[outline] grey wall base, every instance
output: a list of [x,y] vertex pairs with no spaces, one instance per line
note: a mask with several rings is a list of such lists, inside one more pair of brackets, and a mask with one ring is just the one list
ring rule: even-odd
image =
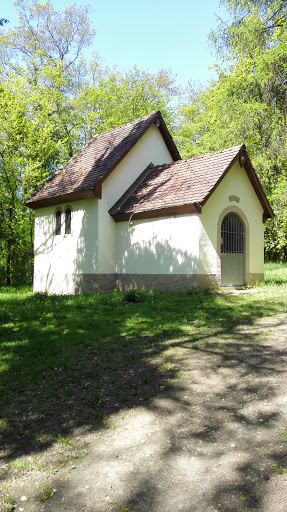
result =
[[[196,288],[201,289],[218,289],[221,285],[221,279],[220,274],[202,274],[198,275],[192,274],[118,274],[68,274],[61,276],[61,283],[59,283],[59,277],[55,275],[49,276],[49,279],[44,279],[43,276],[35,276],[34,283],[34,292],[47,292],[53,294],[76,294],[92,292],[106,292],[116,290],[123,291],[135,288],[147,290],[154,289],[160,289],[168,291],[185,291]],[[246,276],[246,284],[251,284],[264,281],[264,273],[248,273]]]
[[175,274],[118,274],[117,277],[116,287],[120,290],[127,290],[132,288],[149,289],[160,289],[168,291],[185,291],[196,288],[219,288],[220,276],[212,275]]
[[74,293],[86,293],[94,291],[97,292],[106,292],[115,290],[116,284],[117,274],[81,274],[75,275],[74,273],[73,277],[74,289]]
[[59,282],[59,276],[51,275],[48,280],[39,276],[34,278],[34,292],[47,292],[53,294],[76,294],[93,292],[104,292],[116,290],[123,291],[135,288],[146,290],[155,289],[160,289],[168,291],[187,291],[195,288],[204,289],[215,289],[220,287],[220,275],[212,274],[201,275],[185,274],[69,274],[61,276],[61,282]]
[[264,273],[247,273],[246,278],[246,284],[256,284],[257,282],[259,283],[264,281]]
[[[118,274],[81,274],[65,275],[61,277],[61,284],[58,283],[58,276],[50,276],[49,280],[39,279],[34,279],[34,292],[45,292],[57,294],[76,294],[93,292],[106,292],[116,290],[123,291],[135,288],[146,290],[155,289],[160,289],[168,291],[185,291],[196,288],[201,289],[218,289],[221,285],[221,279],[220,274],[202,274],[198,275],[192,274]],[[264,273],[248,273],[246,276],[246,284],[251,284],[264,281]]]
[[[188,274],[100,274],[98,275],[92,274],[73,275],[74,287],[74,293],[81,293],[93,291],[103,292],[116,290],[125,291],[134,288],[146,290],[155,289],[160,289],[168,291],[185,291],[196,288],[201,289],[218,289],[221,285],[221,278],[220,274],[202,274],[198,275]],[[246,284],[252,284],[264,281],[264,273],[249,273],[246,276]]]

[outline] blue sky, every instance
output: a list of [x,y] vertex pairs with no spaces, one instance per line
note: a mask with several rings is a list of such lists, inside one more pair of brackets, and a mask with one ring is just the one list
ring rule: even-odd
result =
[[[127,70],[136,65],[140,68],[154,73],[163,68],[172,70],[179,85],[186,85],[189,80],[206,84],[215,76],[213,70],[207,69],[216,62],[216,57],[208,46],[207,36],[211,29],[216,27],[218,22],[215,14],[227,18],[224,10],[219,4],[219,0],[146,0],[142,2],[130,0],[52,0],[55,10],[62,10],[68,5],[75,3],[79,5],[92,5],[94,12],[92,18],[93,26],[97,31],[92,48],[97,50],[104,60],[104,64],[111,66],[116,65],[121,70]],[[6,1],[1,8],[1,17],[7,18],[10,22],[6,27],[13,27],[17,22],[16,10],[11,0]]]

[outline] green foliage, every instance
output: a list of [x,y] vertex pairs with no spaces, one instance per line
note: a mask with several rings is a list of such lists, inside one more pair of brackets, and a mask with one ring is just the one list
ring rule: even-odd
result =
[[64,436],[60,434],[58,434],[57,437],[57,441],[62,444],[66,446],[72,446],[72,444],[71,440],[68,436]]
[[277,465],[278,464],[272,464],[272,466],[277,473],[280,474],[285,474],[287,471],[286,469],[282,467]]
[[234,145],[245,143],[253,164],[258,174],[267,196],[274,210],[276,217],[274,221],[268,221],[266,226],[265,251],[267,259],[281,260],[287,257],[286,191],[287,165],[287,85],[286,81],[287,63],[287,40],[286,3],[274,1],[262,2],[225,0],[225,3],[231,15],[231,22],[220,25],[217,34],[211,37],[224,63],[217,67],[218,78],[207,89],[197,91],[190,88],[187,99],[180,109],[180,128],[178,134],[178,144],[184,158],[217,150]]
[[146,298],[147,293],[137,289],[131,289],[123,293],[123,301],[126,302],[131,302],[136,303],[143,302],[147,299]]
[[38,496],[38,500],[43,503],[45,502],[53,496],[54,492],[50,484],[49,484],[42,488],[42,489]]
[[5,32],[3,31],[0,37],[0,56],[1,64],[9,74],[11,70],[19,72],[25,68],[30,79],[37,83],[44,78],[38,76],[44,66],[57,66],[60,61],[63,65],[64,70],[70,73],[70,78],[74,77],[79,67],[78,59],[83,49],[91,44],[96,31],[91,27],[90,16],[91,8],[87,6],[78,7],[72,4],[61,11],[55,11],[50,0],[42,4],[37,0],[31,2],[27,0],[16,0],[15,4],[18,15],[18,26]]
[[265,264],[265,274],[264,272],[265,280],[266,284],[276,286],[280,285],[285,284],[287,283],[287,264],[285,263],[280,263],[280,264],[272,262],[270,262]]
[[123,74],[113,69],[103,68],[99,57],[95,53],[89,63],[84,60],[82,55],[83,49],[90,45],[95,34],[90,22],[90,7],[67,6],[63,11],[55,11],[50,1],[42,4],[37,1],[17,0],[15,4],[19,14],[19,25],[13,29],[7,30],[4,26],[0,31],[0,65],[2,71],[0,85],[0,285],[30,282],[33,263],[33,234],[34,214],[24,206],[24,199],[62,164],[78,150],[96,133],[110,129],[160,109],[169,124],[173,125],[173,113],[170,103],[172,97],[178,92],[174,86],[174,80],[168,71],[162,70],[153,75],[135,68]]
[[33,249],[33,234],[34,214],[24,206],[24,198],[28,196],[34,187],[42,182],[51,172],[59,160],[60,154],[60,145],[58,141],[54,123],[50,115],[51,105],[47,99],[43,97],[39,88],[29,86],[25,78],[12,76],[0,88],[0,210],[1,214],[0,237],[0,283],[17,284],[31,280]]
[[222,3],[231,16],[228,22],[221,20],[217,30],[210,33],[210,39],[221,56],[228,60],[235,59],[242,57],[253,56],[255,52],[263,50],[273,45],[274,38],[284,31],[285,27],[287,11],[285,0],[264,0],[259,2],[256,0],[222,0]]
[[86,84],[73,104],[76,111],[79,127],[78,149],[96,133],[106,131],[151,113],[156,110],[160,110],[169,126],[173,126],[174,118],[170,104],[171,96],[176,94],[177,90],[174,85],[174,80],[168,71],[162,70],[154,75],[135,67],[125,74],[112,70],[108,70],[98,79],[96,84]]
[[112,503],[116,508],[118,511],[123,512],[129,512],[131,509],[131,507],[125,505],[121,505],[119,504],[115,501],[112,502]]
[[3,512],[13,512],[14,509],[15,511],[15,499],[9,495],[4,495],[1,500],[0,503],[1,509],[5,511]]

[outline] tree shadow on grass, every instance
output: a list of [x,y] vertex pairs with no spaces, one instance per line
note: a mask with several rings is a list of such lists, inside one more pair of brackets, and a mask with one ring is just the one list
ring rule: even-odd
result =
[[[277,385],[281,382],[286,364],[287,354],[285,347],[258,342],[258,332],[237,340],[234,334],[234,343],[224,341],[224,349],[228,345],[229,357],[222,351],[221,338],[209,342],[208,347],[194,349],[193,339],[169,341],[169,352],[176,351],[178,365],[184,372],[179,380],[171,378],[159,396],[154,394],[142,407],[151,414],[148,429],[141,428],[140,439],[146,437],[145,443],[118,443],[121,432],[101,438],[101,446],[86,463],[95,480],[106,471],[109,485],[113,487],[113,500],[124,509],[142,512],[147,510],[160,511],[194,510],[199,511],[263,510],[267,482],[274,472],[272,465],[280,462],[277,430],[282,419],[277,404],[279,398]],[[73,489],[76,483],[66,483],[64,493],[76,498]],[[92,510],[118,510],[104,505],[96,505]],[[118,487],[111,477],[114,472],[117,476]],[[103,446],[106,440],[109,447],[106,451]],[[143,425],[146,417],[139,415]],[[135,435],[130,429],[127,437]],[[122,465],[117,465],[117,460],[122,461]],[[61,500],[62,490],[57,499]]]
[[[175,459],[182,456],[192,468],[192,456],[199,462],[198,478],[208,475],[216,460],[222,465],[231,444],[234,458],[229,480],[219,472],[217,481],[209,484],[206,496],[198,494],[196,508],[220,502],[224,510],[240,510],[240,506],[258,509],[266,467],[277,461],[275,452],[270,451],[270,440],[280,414],[274,404],[278,390],[269,379],[279,379],[285,365],[287,355],[285,347],[261,343],[262,333],[251,329],[253,324],[265,314],[273,315],[281,305],[249,299],[249,304],[241,297],[221,297],[196,293],[176,294],[153,293],[144,304],[125,304],[117,294],[70,297],[26,296],[21,300],[7,298],[2,313],[2,360],[5,367],[1,375],[1,424],[4,461],[45,450],[61,436],[72,436],[79,427],[91,433],[108,426],[110,416],[122,410],[140,407],[155,415],[165,413],[164,404],[168,399],[166,415],[173,419],[170,425],[164,422],[161,436],[168,441],[150,474],[143,463],[136,464],[138,479],[137,487],[125,494],[125,504],[140,512],[148,502],[151,510],[159,510],[160,485],[164,487],[166,503],[171,499],[167,483],[173,477],[175,488],[179,483],[179,478],[186,479],[186,486],[194,477],[192,472],[175,477]],[[262,463],[262,470],[249,447],[252,441]],[[192,506],[186,493],[183,506]],[[194,488],[201,483],[195,477]],[[174,497],[174,505],[174,511],[179,503]],[[253,479],[252,485],[247,482],[249,477]]]
[[[190,395],[184,399],[178,399],[182,415],[181,420],[163,433],[165,437],[172,440],[168,448],[161,453],[162,464],[153,479],[155,486],[165,481],[174,482],[177,490],[182,488],[187,492],[189,483],[194,490],[189,490],[190,498],[173,499],[166,486],[163,490],[166,510],[221,510],[227,512],[235,510],[263,510],[267,481],[274,476],[274,464],[281,466],[285,451],[280,451],[278,429],[283,419],[280,410],[280,391],[284,393],[284,383],[283,376],[286,375],[287,350],[284,345],[276,347],[276,343],[268,344],[261,344],[258,339],[258,333],[250,333],[238,342],[235,332],[233,342],[224,343],[224,348],[228,350],[220,355],[221,347],[217,341],[209,342],[208,348],[199,347],[197,360],[193,350],[193,357],[182,357],[186,364],[185,372],[193,362],[193,381],[186,385],[185,392],[190,391]],[[180,455],[185,463],[185,468],[190,477],[182,474],[181,481],[175,478],[175,468],[170,468]],[[139,505],[138,498],[143,499],[142,490],[131,497],[125,504],[138,511],[145,511],[144,506]],[[189,351],[192,346],[190,342],[184,342],[181,347]],[[198,462],[198,478],[195,473],[193,465],[194,459]],[[161,510],[155,502],[150,510]],[[222,381],[215,383],[219,374]],[[142,475],[144,483],[146,475]]]

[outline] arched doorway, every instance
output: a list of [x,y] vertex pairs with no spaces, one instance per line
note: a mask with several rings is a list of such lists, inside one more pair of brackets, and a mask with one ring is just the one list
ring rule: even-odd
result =
[[221,286],[239,286],[245,284],[245,233],[244,226],[239,216],[234,213],[229,213],[224,218],[221,225]]

